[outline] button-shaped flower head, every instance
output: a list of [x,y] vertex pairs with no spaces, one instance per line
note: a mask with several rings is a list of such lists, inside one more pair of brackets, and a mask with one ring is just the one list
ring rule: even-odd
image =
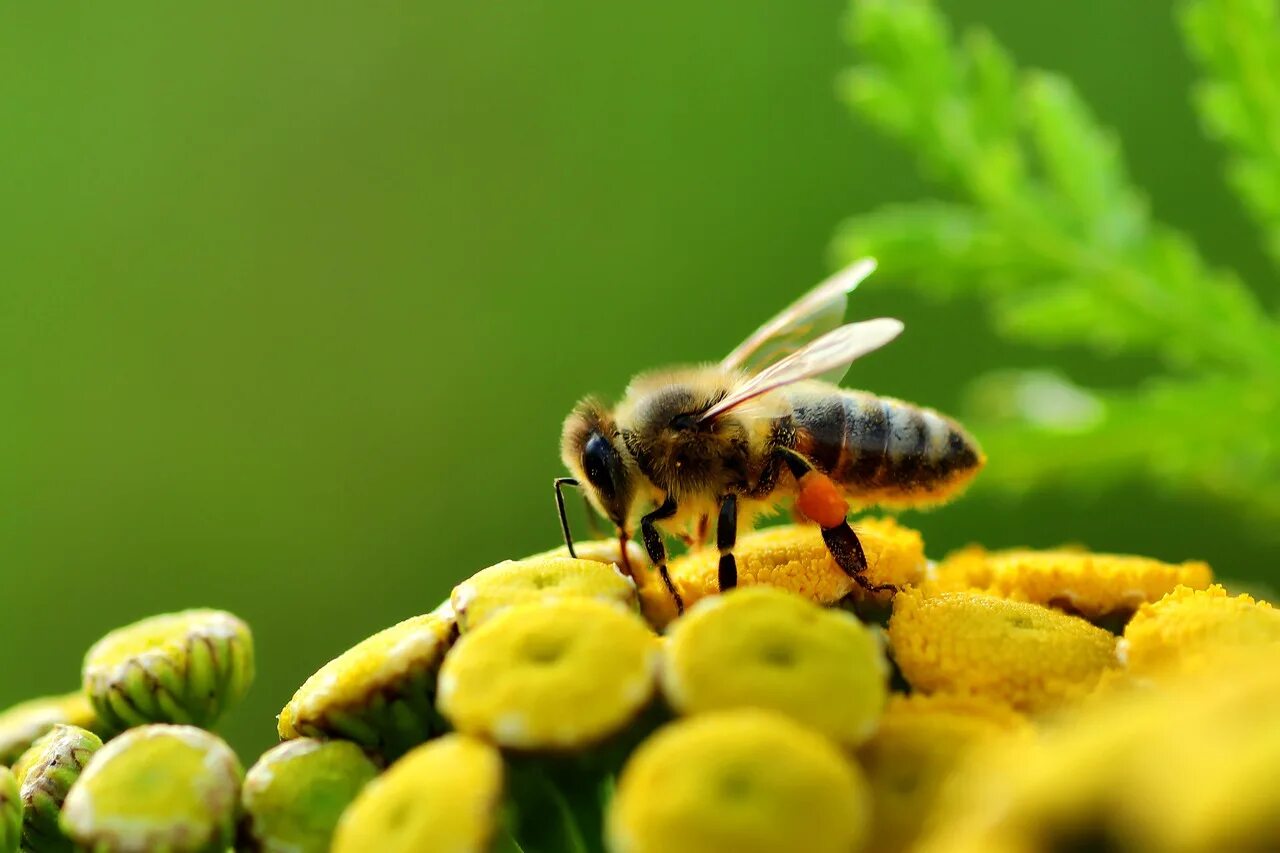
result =
[[245,695],[254,677],[253,640],[247,624],[225,611],[198,609],[151,617],[109,633],[88,650],[83,667],[83,686],[100,718],[115,731],[156,721],[208,727]]
[[342,813],[363,787],[377,775],[377,768],[356,744],[346,741],[318,741],[307,737],[283,742],[263,754],[246,774],[241,796],[243,811],[242,840],[253,849],[265,853],[328,853],[335,827]]
[[224,849],[232,843],[243,771],[234,752],[216,736],[192,726],[148,725],[127,731],[100,749],[67,795],[61,819],[62,828],[80,848],[113,853],[145,853],[162,850],[171,853],[200,853]]
[[0,765],[11,765],[40,737],[52,729],[53,725],[64,724],[82,727],[100,733],[102,725],[87,697],[81,690],[66,694],[30,700],[14,706],[0,713]]
[[1280,661],[1280,612],[1267,603],[1257,601],[1249,595],[1230,596],[1223,587],[1215,585],[1205,590],[1177,589],[1156,603],[1142,607],[1126,627],[1120,649],[1130,674],[1142,678],[1167,672],[1212,667],[1217,658],[1234,650],[1253,648],[1272,648]]
[[1179,585],[1201,589],[1212,581],[1212,573],[1206,562],[1192,561],[1174,564],[1145,557],[1095,553],[1082,550],[1013,550],[989,552],[975,545],[952,554],[937,567],[937,585],[940,589],[985,591],[999,596],[1056,607],[1091,618],[1130,614],[1144,603],[1156,601]]
[[454,733],[424,744],[407,753],[361,792],[343,814],[334,837],[333,853],[416,853],[420,851],[449,851],[453,853],[481,853],[488,850],[497,831],[504,781],[503,763],[497,750],[485,742]]
[[14,853],[18,850],[21,837],[22,813],[17,782],[12,771],[6,766],[0,764],[0,853]]
[[[791,591],[820,604],[833,604],[851,595],[857,597],[868,595],[833,559],[817,525],[783,525],[759,530],[740,536],[735,547],[739,586],[767,585]],[[921,581],[927,566],[920,534],[889,519],[859,519],[854,525],[868,561],[867,578],[873,584],[891,584],[898,588]],[[713,548],[700,548],[670,562],[669,572],[686,605],[719,592],[719,552]],[[674,604],[664,585],[656,577],[641,585],[641,597],[646,616],[661,627],[676,617]],[[889,592],[875,594],[879,600],[888,601]]]
[[741,707],[774,709],[814,728],[846,746],[855,746],[866,740],[874,730],[886,700],[888,669],[878,637],[847,611],[825,609],[791,592],[761,585],[702,600],[672,625],[664,651],[661,679],[664,694],[675,711],[687,714]]
[[60,813],[68,791],[81,775],[87,762],[102,746],[102,740],[94,733],[78,727],[59,724],[35,742],[13,767],[19,784],[23,815],[22,820],[23,849],[34,852],[68,850],[70,843],[59,826]]
[[506,561],[487,568],[455,587],[450,600],[461,631],[469,631],[500,611],[514,604],[566,597],[592,599],[613,602],[635,609],[637,603],[635,585],[612,565],[595,560],[560,557],[535,557],[517,561]]
[[391,760],[443,730],[434,708],[437,672],[453,635],[454,625],[449,617],[434,612],[407,619],[368,638],[337,657],[311,676],[295,693],[278,717],[278,732],[282,740],[299,737],[349,739]]
[[457,730],[489,739],[504,747],[521,750],[572,750],[592,745],[620,731],[648,705],[654,693],[658,653],[657,639],[639,617],[620,605],[579,598],[512,605],[461,637],[446,659],[440,673],[439,709]]
[[1101,675],[1116,664],[1116,637],[1082,619],[1034,604],[977,593],[945,593],[929,596],[919,590],[908,590],[896,596],[888,631],[893,655],[907,681],[919,692],[952,692],[990,697],[1025,711],[1050,711],[1071,699],[1084,696],[1095,687]]
[[708,713],[671,723],[638,747],[623,770],[608,814],[608,848],[615,853],[769,853],[786,850],[814,853],[849,853],[859,848],[866,837],[869,807],[866,783],[855,765],[831,741],[781,714],[756,708]]

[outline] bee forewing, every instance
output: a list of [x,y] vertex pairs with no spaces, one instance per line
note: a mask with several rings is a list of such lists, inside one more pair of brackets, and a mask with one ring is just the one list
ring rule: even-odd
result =
[[887,344],[899,335],[904,327],[899,320],[888,318],[881,318],[842,326],[826,334],[787,357],[747,379],[699,417],[706,420],[736,408],[754,398],[783,386],[820,376],[836,370],[843,371],[856,359]]
[[809,342],[838,327],[844,317],[847,304],[847,295],[876,269],[876,261],[866,257],[845,268],[812,289],[764,324],[722,360],[721,367],[729,371],[744,369],[753,372],[798,351]]

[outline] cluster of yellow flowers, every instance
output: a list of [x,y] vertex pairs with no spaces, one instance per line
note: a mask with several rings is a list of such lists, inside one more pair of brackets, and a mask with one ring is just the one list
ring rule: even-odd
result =
[[[1217,850],[1243,840],[1256,845],[1280,838],[1280,792],[1264,783],[1280,738],[1262,732],[1263,720],[1280,718],[1280,675],[1271,675],[1280,645],[1280,616],[1267,605],[1213,586],[1209,566],[1075,551],[961,551],[936,566],[927,560],[921,535],[890,520],[864,520],[858,527],[874,582],[895,584],[901,592],[868,594],[844,575],[813,527],[783,526],[744,535],[737,545],[740,589],[717,596],[717,554],[698,550],[672,561],[669,572],[688,609],[677,617],[673,599],[637,550],[627,552],[635,582],[615,568],[621,557],[614,543],[583,543],[575,560],[561,550],[490,567],[457,586],[446,606],[375,637],[325,667],[299,691],[279,719],[281,736],[296,736],[299,720],[374,719],[370,690],[392,708],[405,683],[434,679],[441,737],[413,749],[359,795],[337,826],[335,850],[485,849],[524,842],[526,849],[648,851],[1059,850],[1101,841],[1120,849]],[[1274,751],[1246,761],[1215,743],[1212,714],[1256,722],[1230,734],[1233,743]],[[579,829],[546,836],[546,811],[577,814]],[[1184,762],[1217,786],[1211,797],[1180,782]],[[361,743],[385,751],[392,727],[383,719]],[[370,654],[369,644],[417,651],[414,659]],[[1230,680],[1207,705],[1203,678]],[[1184,726],[1194,718],[1212,733],[1189,742]],[[1179,810],[1176,830],[1156,818],[1170,807]],[[1120,777],[1133,780],[1124,798],[1111,795]],[[331,724],[308,734],[353,737]]]
[[235,836],[238,849],[311,851],[522,850],[615,851],[1053,851],[1071,849],[1212,851],[1280,848],[1280,610],[1214,585],[1207,565],[1072,551],[962,551],[935,565],[927,560],[921,535],[888,519],[858,523],[873,581],[900,589],[871,595],[845,576],[812,526],[782,526],[745,535],[737,543],[740,589],[718,596],[716,555],[696,550],[671,562],[670,573],[688,608],[683,614],[636,548],[625,555],[635,578],[624,575],[616,542],[582,543],[573,559],[563,549],[490,567],[459,584],[441,607],[383,630],[328,663],[299,688],[277,718],[281,741],[245,773],[222,743],[201,729],[244,692],[253,665],[247,630],[231,615],[202,610],[156,618],[116,632],[89,652],[84,692],[0,713],[0,764],[17,760],[14,776],[0,766],[0,849],[59,849],[69,841],[98,850],[219,850]]

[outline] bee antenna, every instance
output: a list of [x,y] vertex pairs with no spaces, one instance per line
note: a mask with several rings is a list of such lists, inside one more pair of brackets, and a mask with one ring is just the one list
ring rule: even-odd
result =
[[563,535],[570,557],[577,558],[567,516],[562,488],[566,486],[579,487],[579,483],[576,479],[568,477],[563,477],[554,479],[554,486],[558,513]]

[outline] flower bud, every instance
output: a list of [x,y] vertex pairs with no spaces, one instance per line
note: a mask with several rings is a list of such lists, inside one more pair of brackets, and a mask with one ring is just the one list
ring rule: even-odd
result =
[[21,839],[22,815],[18,786],[13,772],[6,766],[0,764],[0,853],[16,853]]
[[80,690],[64,695],[35,699],[18,704],[0,713],[0,765],[8,765],[15,761],[40,737],[49,731],[54,725],[63,724],[77,726],[101,733],[103,727],[87,697]]
[[451,619],[439,612],[409,618],[368,638],[337,657],[311,676],[295,693],[278,717],[278,734],[283,739],[302,737],[348,739],[390,761],[441,731],[443,727],[434,706],[437,671],[452,638],[454,627]]
[[376,766],[355,744],[344,741],[321,742],[307,737],[281,743],[262,755],[246,774],[241,798],[244,814],[241,837],[242,848],[265,853],[325,853],[329,850],[334,829],[343,811],[366,784],[378,775]]
[[87,762],[102,746],[101,738],[91,732],[81,728],[59,724],[35,742],[13,767],[19,784],[23,815],[22,840],[23,848],[34,853],[45,851],[61,851],[69,848],[69,842],[59,827],[60,813],[68,791],[81,775]]
[[219,610],[191,610],[151,617],[113,631],[96,643],[84,657],[83,686],[98,714],[111,729],[120,730],[157,721],[208,727],[245,695],[254,677],[253,641],[248,626],[234,615]]
[[240,763],[229,747],[215,735],[191,726],[155,724],[131,729],[102,747],[66,796],[61,821],[62,829],[79,847],[105,853],[143,853],[162,850],[172,853],[204,853],[224,849],[232,843],[242,774]]

